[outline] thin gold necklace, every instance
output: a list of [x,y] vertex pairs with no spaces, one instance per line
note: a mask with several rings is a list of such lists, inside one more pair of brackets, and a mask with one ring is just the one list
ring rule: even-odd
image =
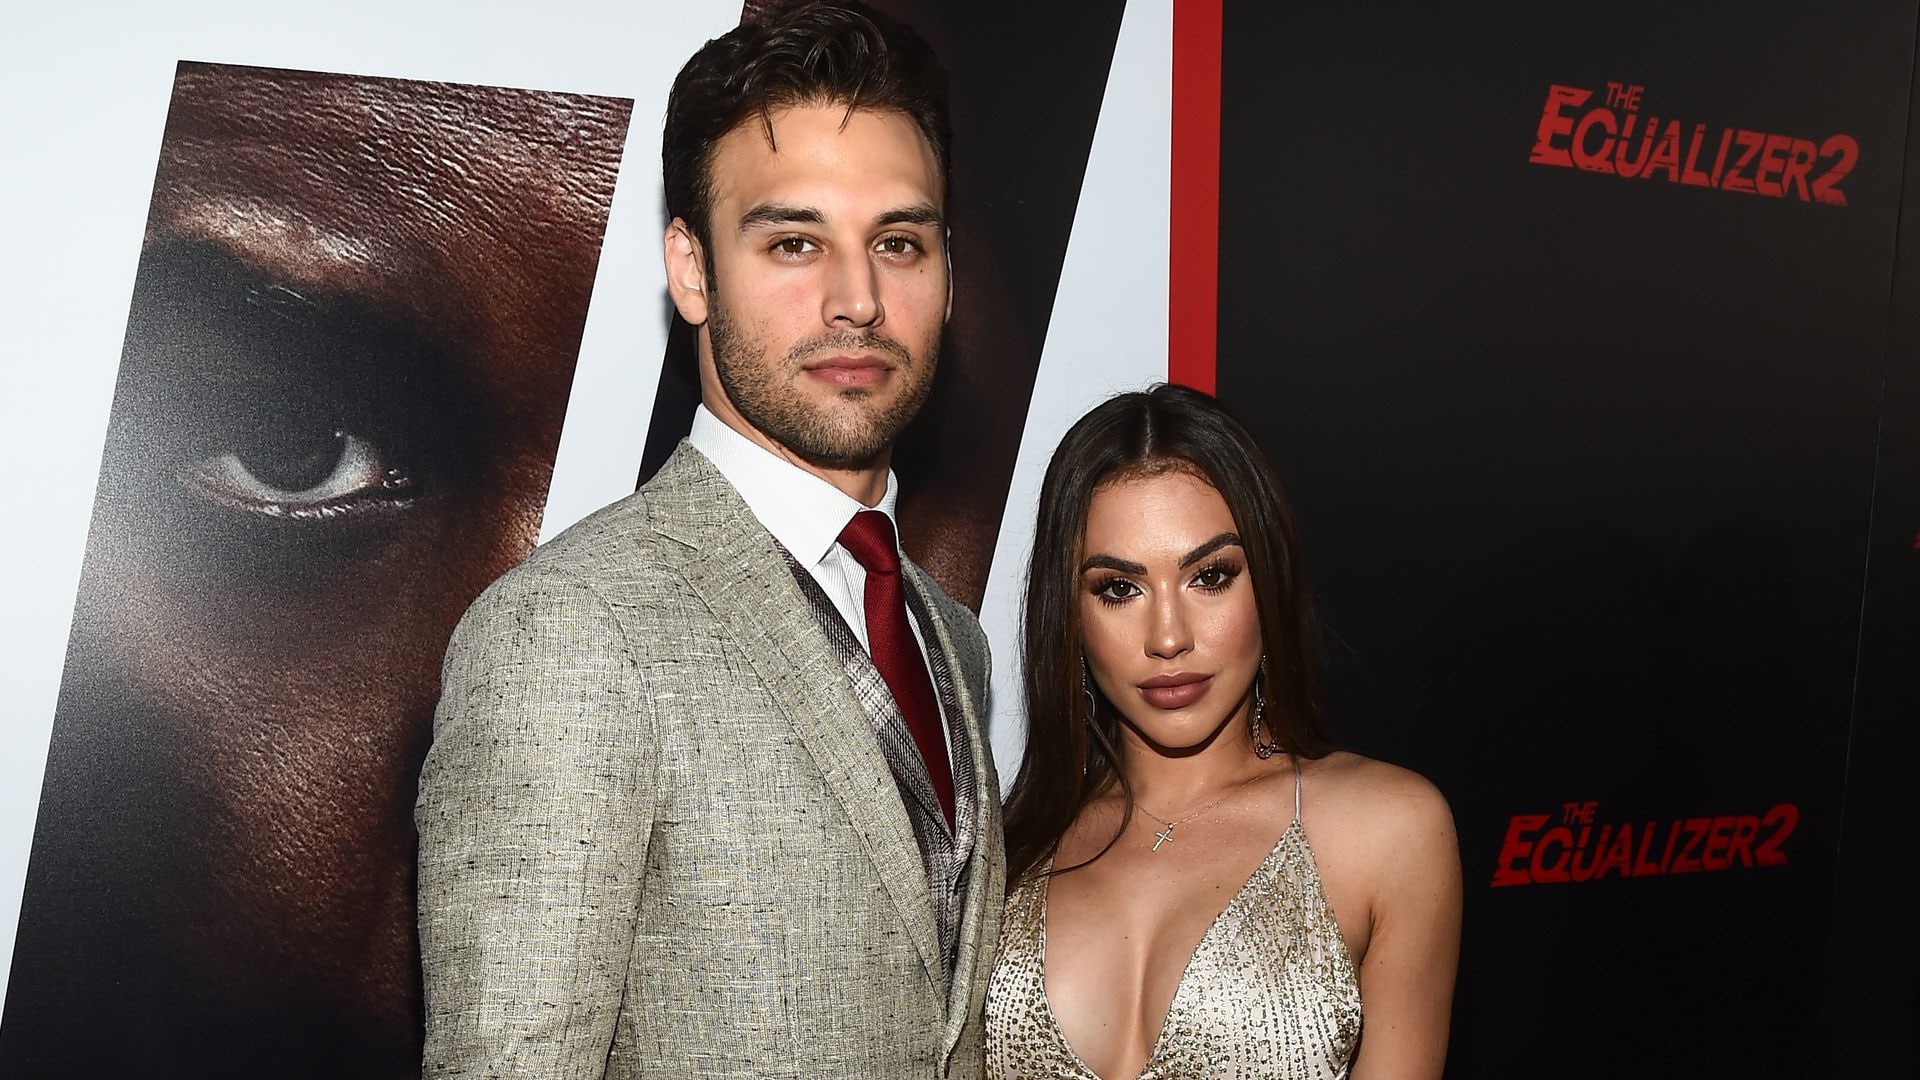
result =
[[1155,835],[1152,851],[1157,852],[1163,844],[1172,843],[1174,830],[1178,825],[1188,823],[1211,810],[1257,781],[1277,774],[1277,769],[1256,774],[1198,808],[1174,819],[1169,819],[1157,814],[1136,801],[1135,807],[1163,826]]

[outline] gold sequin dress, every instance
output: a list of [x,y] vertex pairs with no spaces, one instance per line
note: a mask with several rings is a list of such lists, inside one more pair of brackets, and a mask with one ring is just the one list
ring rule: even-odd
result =
[[[1160,1034],[1137,1080],[1337,1080],[1346,1077],[1362,1024],[1358,980],[1322,888],[1299,815],[1298,774],[1296,770],[1296,815],[1266,858],[1203,935],[1178,984]],[[1008,899],[998,956],[989,985],[986,1014],[989,1080],[1102,1080],[1074,1052],[1059,1027],[1045,991],[1044,969],[1047,880],[1044,872],[1026,879]]]

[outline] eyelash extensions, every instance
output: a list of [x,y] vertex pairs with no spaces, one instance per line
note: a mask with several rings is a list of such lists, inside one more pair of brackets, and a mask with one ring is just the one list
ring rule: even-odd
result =
[[[1218,594],[1231,587],[1242,572],[1242,567],[1233,561],[1217,559],[1207,563],[1193,573],[1188,580],[1196,589],[1209,594]],[[1129,579],[1118,575],[1109,575],[1090,583],[1089,590],[1103,605],[1114,606],[1124,604],[1140,592],[1139,586]],[[1124,595],[1115,595],[1116,586],[1133,591]],[[1210,584],[1205,581],[1210,577],[1216,579]]]

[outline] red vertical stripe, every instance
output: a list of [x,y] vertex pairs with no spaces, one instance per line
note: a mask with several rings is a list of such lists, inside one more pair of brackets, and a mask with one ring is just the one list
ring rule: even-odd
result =
[[1214,393],[1216,380],[1222,18],[1223,0],[1174,0],[1173,18],[1169,329],[1168,381]]

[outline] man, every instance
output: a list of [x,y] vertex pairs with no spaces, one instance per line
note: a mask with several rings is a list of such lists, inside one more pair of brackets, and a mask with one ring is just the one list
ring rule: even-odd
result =
[[710,41],[675,80],[664,138],[668,291],[681,315],[697,327],[703,403],[690,436],[646,486],[549,543],[477,601],[454,636],[417,809],[428,1075],[969,1078],[982,1072],[980,1011],[1005,883],[994,777],[979,725],[986,699],[986,644],[974,620],[897,553],[889,447],[928,393],[950,298],[944,208],[947,129],[943,73],[918,37],[864,9],[809,5]]

